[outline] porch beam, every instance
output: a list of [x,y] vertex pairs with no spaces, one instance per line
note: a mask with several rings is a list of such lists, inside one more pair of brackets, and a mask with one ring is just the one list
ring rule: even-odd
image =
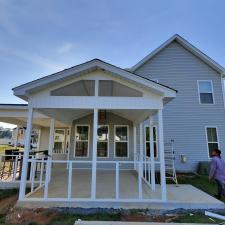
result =
[[92,165],[92,175],[91,192],[91,196],[92,200],[95,200],[96,198],[96,175],[97,153],[97,133],[98,117],[98,109],[95,108],[94,110],[93,121],[93,144]]
[[32,107],[28,105],[27,126],[25,138],[25,147],[23,156],[23,160],[22,171],[20,184],[19,199],[19,200],[23,200],[25,197],[26,182],[27,176],[27,169],[29,156],[30,146],[31,137],[32,127],[33,112],[33,108]]
[[162,110],[158,110],[158,138],[159,144],[160,162],[160,170],[161,188],[161,192],[162,200],[165,201],[167,200],[166,180],[165,173],[165,166],[164,149],[164,144],[163,127],[163,121]]
[[157,110],[158,109],[162,109],[163,105],[163,104],[158,98],[152,99],[147,98],[143,97],[119,97],[119,101],[118,102],[118,98],[113,97],[91,96],[75,96],[77,97],[69,96],[44,96],[42,97],[33,97],[33,98],[30,102],[34,109],[35,108],[58,108],[89,109],[97,108],[108,109],[144,109],[149,110],[149,108]]
[[155,190],[155,167],[154,152],[154,146],[153,137],[154,139],[153,132],[153,118],[151,115],[149,118],[149,133],[150,137],[149,135],[150,145],[150,153],[151,169],[151,187],[154,192]]

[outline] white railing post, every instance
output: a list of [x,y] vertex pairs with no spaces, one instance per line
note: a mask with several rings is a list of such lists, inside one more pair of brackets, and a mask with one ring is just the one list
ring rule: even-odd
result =
[[36,163],[34,159],[35,158],[32,158],[31,169],[32,173],[31,171],[32,176],[31,174],[32,178],[31,176],[31,192],[35,191],[34,190],[34,186],[35,176],[36,171],[35,170]]
[[23,200],[25,197],[26,182],[27,176],[27,172],[28,162],[30,146],[31,137],[32,127],[33,109],[33,108],[28,105],[28,110],[27,127],[26,131],[25,146],[23,158],[22,172],[21,176],[20,187],[19,196],[19,200]]
[[140,148],[139,161],[138,180],[139,186],[138,184],[139,189],[138,187],[139,193],[139,199],[142,199],[142,185],[143,169],[143,126],[141,122],[140,125]]
[[17,172],[18,162],[18,155],[16,155],[13,169],[13,181],[15,181]]
[[72,161],[69,161],[69,165],[68,178],[68,199],[71,199],[71,195],[72,185]]
[[119,162],[116,162],[116,198],[118,201],[119,197]]
[[154,142],[153,138],[154,140],[153,131],[153,119],[150,115],[149,120],[149,133],[150,137],[149,135],[150,145],[150,152],[151,168],[151,187],[154,192],[155,190],[155,167],[154,152]]
[[41,163],[40,173],[40,177],[39,186],[42,186],[43,175],[44,163],[44,158],[43,157],[45,156],[42,156]]
[[91,192],[91,196],[92,200],[95,200],[96,198],[96,175],[97,153],[97,133],[98,117],[98,109],[94,109],[93,122],[93,147],[92,152],[93,150],[92,159],[92,175]]
[[167,200],[166,180],[165,173],[165,166],[164,149],[164,145],[163,128],[163,122],[162,109],[158,110],[158,135],[159,143],[160,161],[160,172],[161,186],[161,190],[162,200],[165,201]]
[[136,126],[134,124],[133,129],[133,137],[134,151],[134,170],[137,170],[137,154],[136,139],[136,134],[137,134],[136,130]]
[[46,171],[45,180],[44,195],[44,199],[47,199],[48,197],[48,187],[50,176],[50,171],[51,163],[49,157],[46,163]]

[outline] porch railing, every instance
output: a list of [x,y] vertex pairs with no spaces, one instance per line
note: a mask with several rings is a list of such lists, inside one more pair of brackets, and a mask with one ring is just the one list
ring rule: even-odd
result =
[[[160,196],[155,197],[151,182],[151,161],[149,157],[142,156],[138,155],[137,158],[132,161],[97,161],[96,163],[97,171],[101,171],[105,169],[115,171],[115,177],[114,190],[115,196],[108,198],[103,198],[94,196],[94,198],[88,197],[73,197],[73,171],[77,169],[78,170],[87,170],[92,168],[92,161],[80,160],[53,160],[50,158],[46,160],[34,158],[28,160],[28,163],[31,163],[30,179],[31,183],[30,192],[26,196],[25,200],[30,200],[34,199],[38,201],[43,201],[50,200],[57,201],[78,201],[76,200],[88,201],[92,200],[93,201],[118,201],[122,202],[131,201],[144,202],[157,201],[161,201]],[[49,196],[49,186],[51,182],[54,183],[54,177],[52,176],[52,172],[56,167],[52,165],[65,165],[64,170],[65,168],[67,179],[67,192],[64,197],[57,196],[56,192],[54,197]],[[121,172],[127,170],[135,172],[137,177],[138,191],[138,196],[130,197],[129,198],[121,196],[120,187],[120,180]],[[143,187],[144,183],[151,189],[150,194],[147,198],[143,196]],[[34,197],[36,192],[40,191],[42,188],[42,193],[41,197]],[[36,176],[36,168],[40,168],[39,176]],[[159,162],[155,162],[156,165]],[[130,189],[129,185],[127,188]],[[44,166],[46,168],[44,171]]]

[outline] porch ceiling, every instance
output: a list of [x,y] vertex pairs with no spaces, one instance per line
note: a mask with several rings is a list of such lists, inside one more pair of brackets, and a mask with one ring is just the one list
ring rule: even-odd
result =
[[[68,125],[71,125],[73,120],[75,120],[83,117],[93,113],[93,109],[52,109],[46,108],[40,110],[41,112],[49,117],[55,118],[57,120]],[[111,112],[119,116],[131,121],[135,123],[138,123],[144,120],[149,116],[155,115],[154,114],[158,111],[154,110],[135,110],[119,109],[117,110],[106,110],[107,112]]]

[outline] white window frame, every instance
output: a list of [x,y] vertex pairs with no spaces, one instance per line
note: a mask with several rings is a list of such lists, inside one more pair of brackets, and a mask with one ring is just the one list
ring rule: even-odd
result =
[[[156,129],[156,141],[153,140],[153,144],[156,143],[156,156],[153,158],[158,159],[158,154],[159,156],[158,151],[158,135],[157,131],[158,133],[157,126],[154,125],[153,127]],[[145,154],[146,156],[146,151],[147,151],[146,147],[146,143],[149,142],[150,145],[150,139],[148,142],[146,139],[146,128],[150,126],[149,125],[145,125],[144,128],[144,139],[145,147],[144,145]]]
[[[220,144],[218,132],[218,127],[216,126],[211,126],[207,125],[206,127],[205,125],[205,134],[206,138],[207,150],[208,159],[211,159],[210,155],[209,150],[208,144],[211,143],[217,143],[218,145],[219,150],[220,148]],[[208,141],[207,128],[216,128],[217,142],[210,142]]]
[[[109,125],[105,125],[101,124],[103,125],[98,125],[98,129],[100,127],[108,127],[108,140],[106,141],[99,141],[97,138],[97,143],[100,142],[107,142],[107,156],[100,157],[98,156],[96,157],[101,159],[102,158],[109,158],[109,136],[110,132],[109,127],[110,129]],[[98,134],[97,137],[98,139]],[[96,153],[98,150],[97,148],[97,150]]]
[[[66,129],[62,128],[55,128],[54,131],[54,141],[53,150],[53,154],[60,155],[65,155],[66,153],[66,148],[65,150],[66,146]],[[64,153],[54,153],[55,138],[56,129],[57,130],[63,130],[64,132],[64,139],[63,144],[64,142],[62,152]]]
[[[127,159],[129,158],[129,125],[114,125],[114,158]],[[116,128],[119,127],[127,127],[127,141],[117,141],[115,140],[116,134]],[[116,156],[116,142],[126,142],[127,144],[127,156]]]
[[[201,105],[214,105],[215,103],[214,92],[213,85],[213,81],[211,80],[197,80],[198,91],[199,103]],[[210,82],[211,84],[211,86],[212,92],[205,92],[203,93],[208,93],[212,94],[213,102],[214,103],[201,103],[200,92],[200,82]]]
[[[89,149],[90,135],[90,124],[76,124],[75,127],[75,132],[74,147],[74,158],[89,158]],[[88,143],[87,156],[76,156],[76,143],[77,141],[80,142],[78,141],[80,140],[76,140],[77,129],[77,126],[87,126],[88,128],[88,139],[87,141]],[[84,141],[83,139],[82,141]]]

